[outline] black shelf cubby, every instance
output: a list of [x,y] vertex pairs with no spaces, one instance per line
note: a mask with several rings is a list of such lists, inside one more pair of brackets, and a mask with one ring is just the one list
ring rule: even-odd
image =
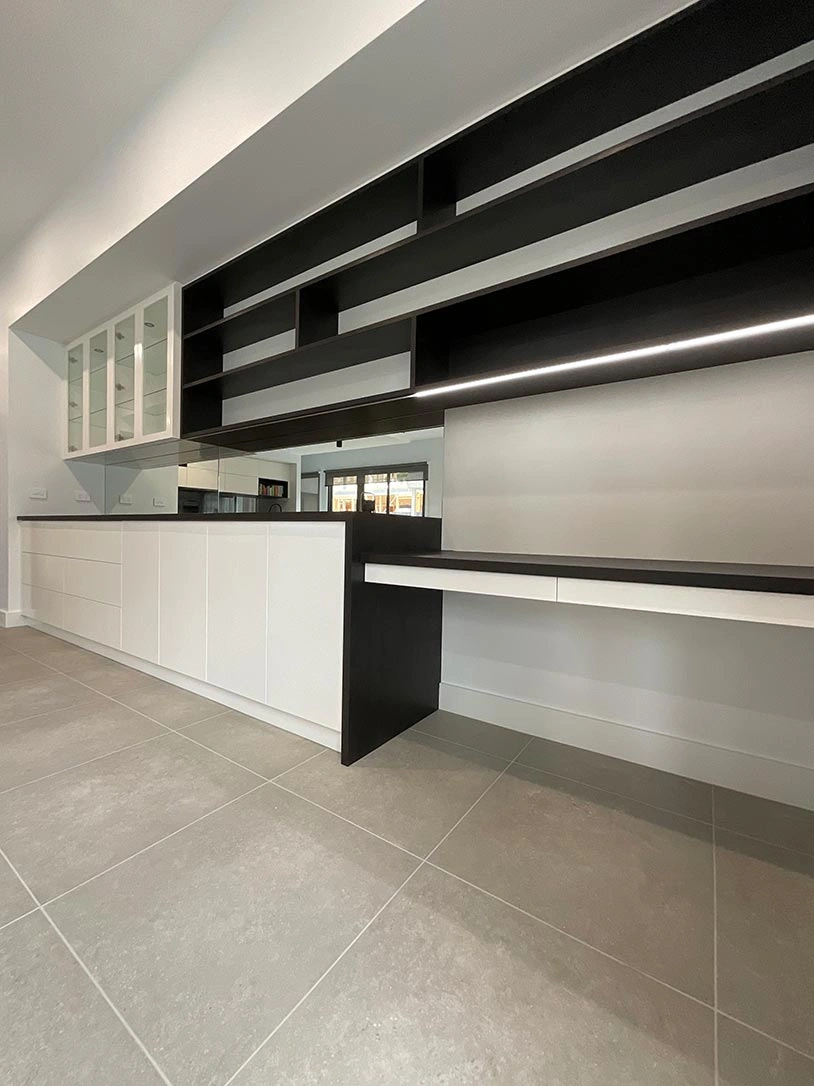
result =
[[416,221],[418,213],[418,162],[414,161],[382,177],[282,232],[192,283],[184,290],[184,327],[186,333],[196,331],[203,325],[223,317],[224,310],[363,246]]
[[[778,320],[810,310],[814,279],[814,194],[805,194],[598,259],[417,315],[415,333],[414,384],[417,389],[579,359],[656,343],[713,333],[754,323],[756,312],[762,321]],[[755,343],[747,340],[724,354],[720,348],[635,363],[609,371],[598,370],[540,379],[547,388],[589,383],[711,365],[754,357]],[[812,329],[791,332],[782,342],[796,350],[812,341]],[[503,395],[520,394],[508,384]]]

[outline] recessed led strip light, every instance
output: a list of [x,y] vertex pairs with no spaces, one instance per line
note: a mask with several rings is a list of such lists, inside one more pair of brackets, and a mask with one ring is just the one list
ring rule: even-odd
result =
[[418,391],[413,394],[417,399],[553,374],[562,373],[637,359],[647,358],[690,350],[697,348],[733,342],[751,337],[764,336],[814,325],[814,313],[785,319],[679,340],[561,363],[554,363],[520,371],[463,381]]

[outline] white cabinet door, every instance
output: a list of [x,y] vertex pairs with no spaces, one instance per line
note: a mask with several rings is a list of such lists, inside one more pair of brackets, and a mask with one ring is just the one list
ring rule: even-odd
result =
[[207,680],[214,685],[263,703],[266,689],[266,629],[267,525],[241,522],[209,525],[208,629]]
[[267,705],[335,730],[341,730],[343,639],[344,635],[344,525],[311,523],[304,527],[290,523],[269,524],[268,640],[268,676]]
[[193,522],[182,526],[173,524],[160,531],[159,587],[160,597],[159,615],[160,665],[198,679],[206,679],[207,538],[205,525]]
[[159,553],[160,543],[159,530],[148,523],[138,522],[123,526],[122,573],[122,651],[157,664],[159,657]]

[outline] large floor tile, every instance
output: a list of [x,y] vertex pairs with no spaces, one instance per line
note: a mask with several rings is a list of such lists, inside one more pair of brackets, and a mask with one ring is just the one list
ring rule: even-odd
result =
[[30,627],[19,627],[11,629],[0,631],[0,645],[28,655],[37,659],[42,659],[50,653],[71,644],[63,640],[43,633]]
[[0,686],[0,726],[55,710],[88,703],[98,699],[98,694],[62,675],[49,670],[45,675],[26,679]]
[[713,867],[709,826],[514,764],[432,857],[433,862],[634,966],[701,999],[711,1001],[713,992]]
[[577,781],[690,817],[712,822],[712,787],[707,784],[591,751],[540,738],[534,738],[519,759],[522,763],[539,770]]
[[391,741],[350,767],[343,767],[335,753],[328,751],[280,778],[280,784],[422,856],[429,853],[506,766],[507,762],[411,730]]
[[306,739],[234,711],[227,711],[221,715],[184,729],[184,735],[268,778],[275,776],[319,753],[323,747]]
[[432,868],[420,870],[322,983],[237,1078],[234,1086],[266,1086],[273,1082],[303,1086],[425,1086],[430,1083],[475,1086],[712,1086],[713,1016],[710,1010],[612,961]]
[[756,1032],[719,1015],[718,1035],[719,1067],[719,1086],[810,1086],[814,1081],[814,1062]]
[[33,909],[35,904],[29,894],[6,861],[0,856],[0,928]]
[[50,899],[257,785],[260,778],[179,736],[167,735],[148,743],[116,753],[0,796],[0,845],[42,902]]
[[0,791],[26,783],[161,734],[167,735],[166,729],[135,712],[100,696],[97,700],[86,704],[56,711],[4,726],[0,734]]
[[159,1086],[161,1079],[43,916],[37,912],[0,932],[0,1073],[4,1086],[149,1086]]
[[176,1086],[221,1086],[317,980],[416,866],[411,857],[272,785],[268,785],[54,903],[48,910]]
[[717,832],[718,939],[719,1009],[814,1057],[814,857],[767,845],[724,831]]
[[53,671],[41,663],[15,652],[8,652],[0,655],[0,687],[23,680],[42,679],[53,675]]
[[814,855],[814,810],[808,810],[717,787],[715,791],[715,809],[716,825],[724,829],[756,838],[777,845]]
[[142,673],[126,669],[130,674],[111,683],[103,681],[99,688],[104,687],[104,692],[119,702],[170,728],[182,728],[227,711],[224,706]]
[[491,755],[511,761],[518,755],[529,742],[529,735],[444,710],[438,710],[415,725],[414,730],[456,743],[462,744]]

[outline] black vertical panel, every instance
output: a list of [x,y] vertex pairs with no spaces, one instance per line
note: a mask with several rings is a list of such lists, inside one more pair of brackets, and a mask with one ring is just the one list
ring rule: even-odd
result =
[[367,583],[364,579],[364,554],[411,553],[440,550],[441,520],[434,518],[411,518],[359,513],[349,520],[346,541],[346,574],[344,692],[342,743],[342,763],[348,766],[437,709],[441,669],[442,592]]

